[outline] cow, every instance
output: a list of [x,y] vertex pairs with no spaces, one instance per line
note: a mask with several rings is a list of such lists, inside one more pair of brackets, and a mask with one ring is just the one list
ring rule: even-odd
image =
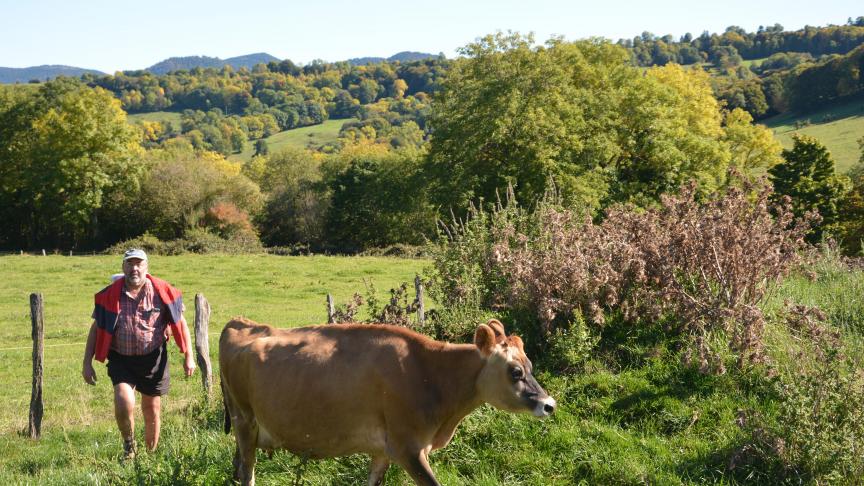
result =
[[522,340],[517,336],[506,336],[503,325],[495,319],[476,327],[473,344],[453,344],[437,341],[403,327],[379,324],[337,324],[281,329],[237,317],[228,322],[220,336],[219,349],[220,374],[225,408],[225,433],[233,427],[237,445],[234,459],[235,479],[246,485],[253,485],[257,447],[267,451],[282,448],[305,458],[329,458],[364,452],[371,456],[368,485],[380,485],[391,462],[403,467],[417,485],[439,485],[428,462],[428,453],[447,445],[464,416],[485,403],[510,412],[529,412],[540,418],[553,414],[556,404],[532,376],[532,363],[525,355]]

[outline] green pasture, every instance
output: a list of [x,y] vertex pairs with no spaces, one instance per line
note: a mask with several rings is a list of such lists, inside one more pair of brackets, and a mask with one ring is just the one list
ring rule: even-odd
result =
[[[806,115],[796,114],[785,114],[765,120],[763,123],[774,131],[779,141],[788,149],[793,146],[793,135],[797,133],[814,137],[827,147],[834,158],[838,172],[845,172],[859,160],[861,153],[858,142],[864,135],[864,99],[857,100],[823,109]],[[810,124],[796,129],[795,122],[803,122],[808,120]]]
[[751,68],[752,66],[761,64],[766,58],[757,58],[759,59],[742,60],[741,64],[747,68]]
[[173,126],[175,130],[179,130],[181,125],[181,113],[177,112],[160,111],[158,112],[151,112],[147,113],[131,114],[127,116],[128,121],[131,123],[146,121],[151,122],[170,122]]
[[[705,375],[680,365],[677,352],[656,330],[611,323],[603,330],[604,342],[579,372],[556,373],[540,360],[535,360],[536,377],[559,402],[557,414],[544,421],[483,407],[466,417],[449,446],[432,454],[432,466],[441,482],[448,485],[703,484],[769,484],[775,481],[768,470],[750,462],[729,470],[729,458],[750,439],[736,424],[740,410],[757,410],[771,416],[770,395],[760,383],[735,370],[721,376]],[[200,377],[182,378],[179,353],[172,349],[172,391],[164,402],[163,431],[159,449],[124,464],[119,461],[121,445],[113,420],[110,383],[101,364],[96,364],[99,382],[94,388],[84,384],[80,376],[83,341],[90,322],[92,296],[120,266],[117,256],[72,257],[56,256],[0,256],[0,404],[0,480],[8,484],[226,484],[232,471],[233,436],[223,434],[219,387],[209,403],[202,394]],[[341,303],[371,280],[382,297],[396,284],[411,280],[429,261],[368,257],[283,257],[267,255],[191,256],[152,257],[151,270],[184,290],[190,317],[194,293],[203,293],[212,305],[210,344],[214,354],[221,325],[237,314],[284,327],[325,321],[325,294],[329,292]],[[864,331],[864,273],[815,269],[817,278],[793,277],[773,292],[766,307],[772,315],[781,307],[784,298],[823,306],[838,326],[854,332]],[[27,424],[31,369],[28,295],[35,291],[43,292],[45,303],[45,419],[42,440],[33,441],[18,434]],[[301,471],[303,485],[364,485],[368,460],[361,455],[333,460],[309,461]],[[260,485],[293,483],[301,459],[283,451],[271,457],[259,452],[257,479]],[[403,471],[392,467],[385,480],[388,485],[411,485]],[[137,427],[141,437],[140,412]]]
[[[115,256],[74,256],[0,256],[0,380],[4,385],[0,390],[0,451],[12,446],[9,440],[18,441],[16,433],[26,427],[31,383],[31,350],[29,296],[31,292],[42,292],[45,304],[45,430],[50,444],[52,435],[110,429],[110,383],[101,364],[96,367],[101,379],[95,388],[81,385],[80,370],[83,346],[91,321],[92,295],[107,284],[110,275],[119,271],[121,261]],[[232,317],[242,315],[257,321],[285,327],[326,322],[326,294],[331,292],[337,304],[347,302],[354,292],[366,293],[366,284],[373,285],[384,298],[389,288],[411,281],[424,265],[424,261],[369,257],[350,259],[324,256],[282,257],[262,254],[237,257],[205,256],[153,257],[150,271],[184,290],[187,315],[192,322],[195,293],[204,293],[211,306],[210,347],[215,351],[221,327]],[[169,411],[186,407],[200,388],[198,380],[184,380],[176,371],[181,369],[178,353],[174,353],[174,390],[168,402]],[[9,454],[0,453],[0,471],[7,470]],[[35,446],[24,441],[20,445]]]
[[[321,124],[293,129],[280,132],[264,139],[267,143],[271,153],[287,147],[300,148],[307,148],[318,147],[328,143],[335,142],[338,138],[339,132],[344,123],[357,120],[353,119],[341,119],[327,120]],[[255,152],[254,141],[250,141],[244,151],[230,156],[229,160],[244,162],[251,160]]]

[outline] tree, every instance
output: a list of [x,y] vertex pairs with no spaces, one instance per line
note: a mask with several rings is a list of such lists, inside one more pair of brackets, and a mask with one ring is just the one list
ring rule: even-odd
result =
[[68,248],[92,245],[101,238],[99,215],[111,192],[136,191],[143,167],[134,159],[140,152],[138,130],[127,123],[119,101],[101,88],[89,88],[74,80],[59,78],[42,84],[36,92],[17,100],[0,115],[0,176],[0,215],[4,227],[0,241],[3,246]]
[[677,190],[683,183],[695,178],[706,192],[722,185],[730,155],[722,142],[721,114],[705,73],[670,65],[645,72],[632,66],[629,55],[622,47],[598,39],[571,43],[554,38],[543,47],[533,46],[533,38],[501,33],[487,36],[461,50],[465,57],[455,61],[432,105],[430,150],[427,169],[432,199],[444,210],[465,208],[469,200],[495,201],[496,193],[513,183],[518,201],[532,202],[544,193],[551,177],[566,201],[596,209],[616,201],[629,201],[645,205],[657,200],[661,193]]
[[265,156],[269,154],[269,147],[267,143],[264,139],[260,139],[255,141],[255,151],[254,156]]
[[784,161],[781,155],[782,146],[774,136],[772,131],[763,125],[753,125],[753,119],[749,113],[738,107],[725,115],[724,141],[728,143],[732,158],[730,165],[736,169],[740,174],[745,176],[757,174]]
[[415,151],[390,151],[380,146],[360,146],[336,156],[330,162],[328,169],[327,185],[332,194],[331,205],[327,214],[326,224],[328,240],[340,250],[352,252],[374,247],[381,247],[397,243],[420,244],[435,231],[435,212],[428,203],[421,186],[421,154]]
[[[319,157],[306,150],[291,148],[285,148],[269,156],[261,168],[254,168],[252,163],[247,170],[251,173],[258,172],[259,182],[267,195],[264,209],[257,221],[260,228],[262,241],[269,245],[288,245],[300,243],[319,248],[324,238],[324,229],[325,215],[329,205],[329,194],[322,181],[320,169],[321,162]],[[265,160],[261,157],[252,159],[259,164]]]
[[795,135],[792,150],[783,150],[782,155],[785,161],[769,169],[770,178],[774,188],[774,198],[781,201],[785,195],[791,199],[792,211],[797,217],[801,217],[809,211],[817,211],[822,219],[821,224],[815,225],[808,237],[811,242],[819,241],[825,232],[831,233],[840,217],[840,206],[848,190],[849,182],[847,178],[835,174],[834,161],[827,149],[814,138],[802,135]]
[[[206,227],[208,213],[217,212],[229,207],[232,212],[242,212],[247,220],[257,214],[262,204],[262,198],[258,186],[241,173],[241,165],[230,162],[217,152],[195,151],[179,147],[173,149],[152,150],[145,155],[144,161],[150,169],[143,179],[140,197],[134,201],[127,214],[137,220],[139,231],[147,231],[162,239],[173,239],[182,237],[190,230],[197,227]],[[210,218],[211,223],[220,224],[220,218]]]
[[851,189],[843,202],[842,211],[842,220],[840,224],[840,240],[845,251],[849,254],[861,256],[864,251],[864,136],[857,141],[862,152],[858,163],[848,172],[851,180]]

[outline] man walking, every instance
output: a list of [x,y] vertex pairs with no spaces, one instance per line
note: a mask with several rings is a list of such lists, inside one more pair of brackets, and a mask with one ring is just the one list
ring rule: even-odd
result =
[[141,393],[141,404],[145,425],[145,445],[150,452],[158,446],[161,418],[161,396],[167,393],[170,385],[166,344],[169,334],[173,336],[177,345],[184,354],[184,369],[186,376],[191,376],[195,368],[195,363],[191,350],[189,331],[184,316],[181,292],[164,281],[148,274],[148,257],[142,249],[132,249],[125,252],[122,265],[123,276],[95,295],[94,321],[90,329],[85,349],[82,374],[86,383],[95,385],[96,375],[92,365],[93,358],[101,362],[108,360],[107,371],[114,388],[115,417],[124,443],[124,459],[130,459],[135,457],[134,421],[135,391]]

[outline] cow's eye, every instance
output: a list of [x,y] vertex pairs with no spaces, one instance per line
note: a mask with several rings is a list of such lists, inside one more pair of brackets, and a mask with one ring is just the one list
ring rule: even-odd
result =
[[514,380],[520,380],[524,378],[524,371],[521,367],[517,366],[511,369],[511,375]]

